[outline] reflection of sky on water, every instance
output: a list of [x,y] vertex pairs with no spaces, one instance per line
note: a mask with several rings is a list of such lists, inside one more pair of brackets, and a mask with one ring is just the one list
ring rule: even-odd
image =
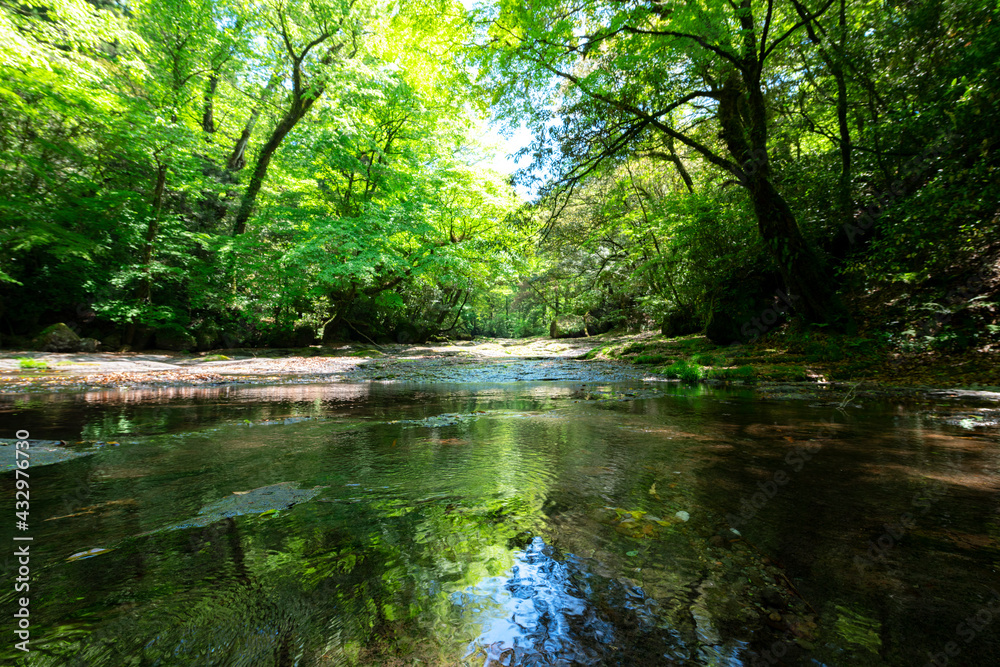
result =
[[515,562],[509,574],[484,579],[474,586],[452,595],[452,602],[476,617],[482,628],[480,635],[470,643],[465,659],[489,667],[496,665],[531,665],[688,664],[739,665],[737,649],[746,647],[738,642],[723,646],[698,646],[687,643],[660,615],[659,605],[639,588],[590,575],[577,564],[573,556],[558,561],[541,538],[536,537]]
[[611,624],[597,616],[572,578],[568,565],[556,561],[549,556],[541,538],[536,537],[523,554],[518,556],[509,575],[489,578],[463,593],[456,594],[464,606],[480,607],[491,602],[495,606],[485,611],[491,616],[483,620],[483,632],[470,646],[470,652],[484,655],[487,664],[493,660],[506,664],[521,664],[533,658],[546,658],[586,665],[599,664],[603,652],[598,647],[613,644],[615,632]]

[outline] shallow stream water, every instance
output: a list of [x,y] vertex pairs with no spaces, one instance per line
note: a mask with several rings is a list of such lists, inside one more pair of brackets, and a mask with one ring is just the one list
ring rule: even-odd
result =
[[[35,448],[76,455],[30,469],[30,655],[14,649],[12,616],[19,594],[4,586],[1,659],[32,665],[851,665],[1000,664],[1000,439],[995,432],[948,423],[922,407],[889,403],[839,406],[839,400],[761,398],[747,391],[628,381],[583,383],[548,363],[547,380],[492,383],[369,383],[166,389],[0,397],[0,437],[25,428]],[[8,464],[0,480],[9,514],[14,515],[15,477]],[[12,581],[18,564],[4,555],[5,581]],[[7,441],[3,463],[13,461],[13,446]]]

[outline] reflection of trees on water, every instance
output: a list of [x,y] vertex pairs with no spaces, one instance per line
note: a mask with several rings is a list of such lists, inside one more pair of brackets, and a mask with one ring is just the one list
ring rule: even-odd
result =
[[[299,455],[275,460],[267,475],[300,479],[326,469],[373,482],[381,474],[394,491],[373,491],[354,486],[276,517],[229,518],[202,528],[176,530],[139,538],[130,546],[80,562],[62,583],[67,590],[51,597],[72,601],[73,580],[89,580],[89,572],[117,572],[118,581],[106,583],[119,601],[109,606],[96,592],[87,590],[86,609],[67,604],[37,618],[49,641],[61,644],[55,665],[74,655],[93,664],[128,664],[128,660],[186,660],[188,664],[282,665],[296,655],[303,664],[381,664],[390,659],[416,657],[430,663],[459,661],[470,641],[508,617],[504,607],[482,616],[455,596],[491,581],[500,583],[505,599],[521,603],[517,646],[524,656],[603,656],[617,642],[657,650],[673,641],[628,601],[624,587],[604,579],[600,586],[526,534],[543,528],[554,506],[576,505],[590,475],[572,482],[581,464],[602,462],[614,471],[599,488],[623,490],[646,483],[624,474],[628,464],[609,453],[605,429],[593,431],[590,421],[517,417],[485,419],[458,427],[460,445],[437,445],[422,432],[387,424],[371,425],[344,438],[334,437],[334,424],[316,424],[322,447],[309,446]],[[103,461],[100,477],[86,495],[135,499],[143,511],[112,530],[133,535],[184,518],[187,497],[197,506],[251,486],[238,481],[258,474],[268,444],[312,426],[228,427],[218,431],[158,436],[143,447],[123,448],[119,458]],[[211,422],[224,407],[228,419],[318,410],[316,388],[303,388],[294,402],[191,401],[107,406],[91,420],[102,428],[122,428],[122,418],[144,428]],[[52,621],[81,612],[88,620],[70,635]],[[439,495],[441,476],[450,480],[448,495]],[[286,455],[300,445],[285,442],[281,451]],[[537,408],[535,401],[523,399],[518,408]],[[543,511],[547,499],[565,499]],[[401,457],[386,469],[385,456]]]
[[[476,393],[450,392],[436,402],[425,392],[413,404],[395,405],[398,395],[375,387],[359,415],[283,425],[243,425],[241,415],[284,417],[344,409],[345,403],[319,401],[316,388],[303,387],[294,401],[192,401],[112,406],[84,415],[94,424],[178,424],[223,416],[229,425],[201,431],[185,428],[47,469],[37,483],[50,551],[60,539],[73,550],[38,554],[47,574],[32,613],[38,664],[237,664],[433,664],[549,664],[649,664],[650,656],[679,664],[725,664],[770,646],[787,628],[808,635],[825,620],[792,599],[787,577],[743,540],[718,530],[725,509],[785,463],[786,452],[813,435],[823,410],[782,404],[745,407],[729,402],[663,399],[653,407],[627,402],[548,406],[518,393],[498,410],[440,429],[389,421],[480,410]],[[899,471],[926,469],[925,433],[893,446],[901,428],[889,424],[863,430],[870,438],[830,437],[823,451],[765,509],[783,520],[755,523],[745,536],[816,532],[816,539],[792,547],[834,563],[829,518],[803,528],[799,503],[840,494],[830,508],[864,507],[876,481],[892,497],[909,504],[913,489],[897,494],[882,475],[863,477],[873,460]],[[230,518],[207,526],[165,531],[233,492],[290,481],[327,487],[323,494],[276,515]],[[935,436],[950,447],[937,458],[993,456],[976,441]],[[115,550],[71,563],[62,562],[68,553],[125,542]],[[829,474],[831,466],[842,472],[813,486],[803,482]],[[847,574],[831,566],[827,581]],[[679,509],[691,515],[689,523],[674,516]]]
[[36,439],[71,440],[112,440],[128,437],[139,437],[204,428],[214,423],[246,420],[254,422],[292,417],[320,417],[334,418],[345,416],[371,393],[371,386],[363,384],[326,384],[314,385],[125,388],[74,393],[0,396],[0,412],[18,410],[18,427],[28,429]]

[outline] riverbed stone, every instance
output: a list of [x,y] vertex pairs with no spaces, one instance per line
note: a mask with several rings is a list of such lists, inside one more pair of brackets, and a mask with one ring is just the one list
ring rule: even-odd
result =
[[79,351],[87,353],[93,353],[97,352],[101,342],[94,338],[83,338],[80,342]]

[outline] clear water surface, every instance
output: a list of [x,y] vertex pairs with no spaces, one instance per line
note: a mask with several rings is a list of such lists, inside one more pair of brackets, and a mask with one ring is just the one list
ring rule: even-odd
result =
[[[13,587],[3,590],[5,662],[35,665],[923,665],[948,658],[952,665],[1000,665],[1000,457],[997,433],[951,426],[922,409],[889,403],[837,408],[836,400],[762,400],[746,391],[627,382],[597,386],[558,381],[481,384],[343,384],[171,389],[0,397],[2,437],[27,428],[33,438],[83,455],[30,469],[31,637],[29,656],[13,649]],[[0,481],[12,515],[15,473],[6,471]],[[14,579],[15,559],[3,556],[6,582]]]

